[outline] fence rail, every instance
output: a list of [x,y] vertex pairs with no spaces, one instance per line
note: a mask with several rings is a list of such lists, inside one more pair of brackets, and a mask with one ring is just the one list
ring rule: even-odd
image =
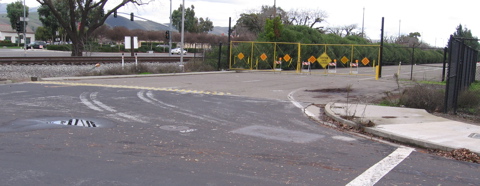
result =
[[230,53],[229,68],[236,70],[251,70],[276,71],[302,73],[344,74],[367,75],[373,76],[377,75],[375,68],[365,68],[378,66],[380,51],[380,45],[363,45],[341,44],[310,44],[279,42],[264,42],[242,41],[231,41]]

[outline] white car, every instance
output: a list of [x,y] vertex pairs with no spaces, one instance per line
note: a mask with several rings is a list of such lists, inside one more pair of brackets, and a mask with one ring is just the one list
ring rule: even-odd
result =
[[187,51],[185,50],[182,51],[184,52],[181,52],[181,48],[175,48],[171,50],[170,53],[172,54],[176,54],[181,55],[179,54],[183,53],[183,55],[186,55],[187,53]]

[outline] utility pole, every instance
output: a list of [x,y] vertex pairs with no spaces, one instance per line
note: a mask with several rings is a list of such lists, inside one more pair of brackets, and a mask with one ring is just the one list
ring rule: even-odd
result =
[[24,55],[26,58],[26,7],[25,0],[24,0],[23,13],[23,30],[24,46]]
[[168,50],[169,56],[171,56],[171,52],[170,51],[171,51],[172,43],[172,38],[171,40],[172,36],[172,0],[170,0],[170,18],[169,31],[169,52]]
[[363,7],[363,11],[362,24],[362,38],[365,38],[365,34],[364,36],[365,32],[363,32],[363,31],[365,24],[365,7]]
[[185,19],[185,0],[183,0],[182,7],[182,22],[181,26],[182,24],[181,33],[181,44],[180,51],[181,55],[180,60],[181,65],[183,65],[183,58],[184,52],[183,54],[184,46],[184,32],[185,28],[184,30],[185,23],[184,25]]

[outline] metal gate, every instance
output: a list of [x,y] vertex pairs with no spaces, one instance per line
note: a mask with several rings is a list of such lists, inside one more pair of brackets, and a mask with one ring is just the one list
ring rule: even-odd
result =
[[455,38],[451,35],[448,47],[448,51],[449,57],[447,73],[446,86],[445,98],[444,105],[444,112],[446,113],[453,110],[455,114],[457,111],[458,105],[457,103],[460,92],[466,90],[475,80],[478,51],[470,47],[464,43],[465,39],[459,38]]
[[376,76],[377,74],[375,67],[378,66],[380,54],[380,45],[363,45],[341,44],[303,44],[299,43],[269,42],[237,41],[232,41],[230,49],[231,58],[229,64],[230,69],[239,70],[251,70],[274,71],[301,73],[341,74],[354,75],[365,75]]

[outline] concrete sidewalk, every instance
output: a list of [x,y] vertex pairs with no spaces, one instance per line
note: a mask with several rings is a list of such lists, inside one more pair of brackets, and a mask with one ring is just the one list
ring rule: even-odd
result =
[[[360,123],[364,123],[374,125],[369,127],[364,127],[365,132],[404,143],[416,145],[421,147],[449,151],[462,148],[468,149],[476,154],[480,154],[480,126],[454,121],[432,115],[422,109],[418,109],[391,107],[370,105],[354,104],[349,105],[342,103],[330,103],[325,106],[325,112],[328,116],[341,123],[355,127],[359,127]],[[306,113],[311,115],[314,119],[319,119],[320,113],[320,108],[316,106],[312,105],[305,109]],[[353,117],[356,122],[344,119],[347,116]]]

